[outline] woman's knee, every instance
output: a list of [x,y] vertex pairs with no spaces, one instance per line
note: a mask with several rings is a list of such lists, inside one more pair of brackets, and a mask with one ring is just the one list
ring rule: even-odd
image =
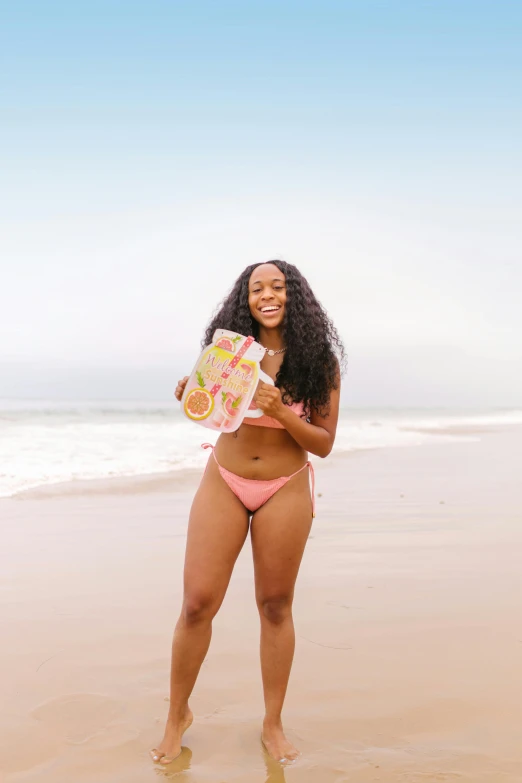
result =
[[258,597],[257,603],[261,616],[271,623],[278,625],[284,622],[292,613],[292,606],[293,596],[290,594],[279,594],[281,595],[265,596]]
[[211,621],[215,615],[217,610],[215,602],[215,596],[203,593],[189,593],[184,596],[182,611],[182,616],[186,624],[193,625]]

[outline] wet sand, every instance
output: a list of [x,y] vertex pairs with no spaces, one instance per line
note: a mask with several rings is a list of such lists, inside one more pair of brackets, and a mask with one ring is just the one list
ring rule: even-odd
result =
[[197,719],[186,735],[182,758],[164,771],[152,765],[147,750],[160,740],[166,712],[171,634],[180,607],[182,566],[188,510],[199,474],[69,486],[0,500],[2,563],[0,580],[1,670],[0,765],[5,783],[142,783],[162,777],[193,783],[348,783],[432,783],[520,783],[522,779],[522,491],[522,427],[476,432],[473,441],[364,452],[322,461],[317,465],[318,511],[298,581],[295,605],[297,640],[296,655],[284,716],[288,734],[304,753],[295,767],[284,770],[263,753],[259,740],[262,698],[258,658],[258,621],[254,600],[249,542],[239,558],[224,605],[215,620],[213,641],[190,703]]

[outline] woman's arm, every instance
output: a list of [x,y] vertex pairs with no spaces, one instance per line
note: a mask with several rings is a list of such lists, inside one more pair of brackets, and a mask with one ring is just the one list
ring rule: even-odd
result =
[[287,406],[283,404],[280,389],[261,382],[256,395],[256,403],[264,413],[280,422],[295,440],[303,449],[323,458],[331,452],[335,438],[338,418],[340,391],[340,379],[338,379],[337,388],[331,391],[330,398],[330,408],[328,416],[323,417],[315,412],[311,414],[310,423],[299,417]]

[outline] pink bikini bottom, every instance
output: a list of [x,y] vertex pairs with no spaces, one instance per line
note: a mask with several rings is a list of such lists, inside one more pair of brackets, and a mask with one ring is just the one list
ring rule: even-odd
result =
[[312,504],[312,516],[315,517],[315,479],[313,466],[309,460],[301,469],[288,476],[284,476],[270,480],[259,480],[243,478],[229,471],[221,466],[217,461],[214,451],[214,446],[209,443],[204,443],[201,448],[211,448],[216,463],[223,478],[230,488],[247,509],[252,512],[258,509],[294,476],[299,473],[307,467],[310,469]]

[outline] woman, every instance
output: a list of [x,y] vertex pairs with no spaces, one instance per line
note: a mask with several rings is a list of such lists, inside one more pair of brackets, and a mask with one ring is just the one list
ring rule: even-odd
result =
[[[210,643],[212,620],[222,604],[234,565],[250,528],[254,564],[256,600],[261,622],[261,662],[265,709],[261,739],[271,757],[286,764],[296,759],[300,752],[286,739],[280,719],[293,658],[295,639],[292,611],[294,587],[314,514],[313,473],[306,452],[325,458],[332,450],[338,417],[340,373],[345,353],[339,335],[297,267],[280,260],[246,267],[208,327],[202,345],[209,344],[217,327],[252,336],[267,350],[260,366],[274,379],[276,386],[260,383],[255,399],[264,416],[245,420],[237,432],[220,435],[190,510],[185,561],[183,607],[173,636],[170,705],[164,739],[151,753],[154,761],[166,765],[180,754],[182,736],[193,720],[188,701]],[[180,400],[187,381],[187,376],[177,386],[175,396]],[[312,473],[312,496],[308,475]]]

